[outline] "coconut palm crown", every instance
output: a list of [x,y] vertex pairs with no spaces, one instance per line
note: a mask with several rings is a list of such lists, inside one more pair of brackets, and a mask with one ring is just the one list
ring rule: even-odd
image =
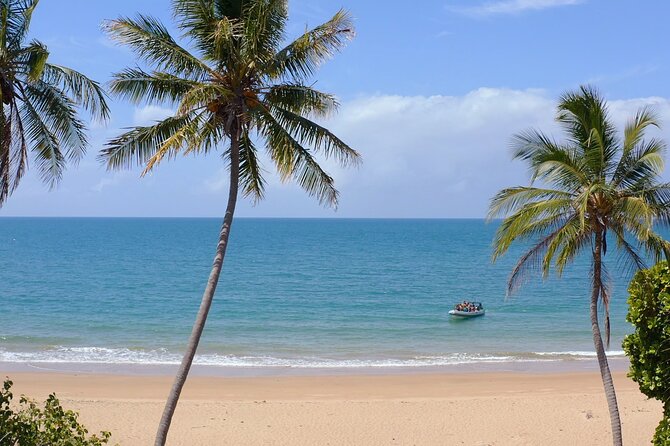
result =
[[359,154],[328,130],[314,121],[335,111],[338,105],[334,96],[318,91],[308,81],[320,64],[343,46],[353,35],[351,20],[346,12],[340,11],[324,24],[306,32],[290,43],[284,44],[288,10],[286,0],[172,0],[172,11],[182,36],[193,48],[188,50],[174,39],[164,25],[152,17],[141,15],[109,21],[104,27],[112,38],[130,47],[151,69],[129,68],[115,74],[111,86],[112,92],[135,103],[160,103],[174,107],[175,114],[152,125],[135,127],[110,141],[99,155],[110,169],[142,165],[146,174],[165,159],[187,154],[205,154],[219,150],[229,167],[229,196],[212,268],[186,350],[159,424],[155,445],[164,446],[176,406],[195,354],[217,286],[226,250],[240,186],[244,195],[256,200],[263,199],[265,185],[257,147],[262,146],[283,180],[293,179],[310,195],[327,205],[336,206],[339,197],[332,178],[318,164],[314,154],[335,158],[344,166],[359,163]]
[[142,15],[110,21],[105,27],[111,38],[130,47],[154,69],[129,68],[114,75],[111,92],[137,103],[145,102],[168,104],[176,108],[174,115],[153,125],[136,127],[112,140],[100,154],[110,169],[143,165],[145,174],[166,158],[173,158],[178,154],[207,153],[218,148],[230,162],[231,145],[239,146],[239,175],[244,194],[258,200],[263,198],[265,183],[257,149],[260,142],[283,180],[293,178],[302,188],[325,204],[336,205],[338,197],[332,178],[319,165],[314,156],[315,151],[338,160],[344,165],[357,164],[360,155],[335,135],[311,119],[326,117],[337,109],[338,103],[333,95],[318,91],[307,82],[318,66],[346,43],[353,35],[352,21],[346,12],[340,11],[329,21],[307,32],[283,47],[287,17],[287,2],[275,0],[174,0],[171,7],[183,37],[193,43],[193,52],[179,45],[164,25],[154,18]]
[[0,97],[2,106],[0,110],[0,208],[16,189],[28,167],[29,157],[33,159],[44,182],[53,188],[60,180],[67,162],[76,163],[83,155],[87,147],[86,126],[78,116],[79,109],[85,109],[96,119],[107,120],[109,112],[103,92],[99,85],[75,70],[49,62],[49,52],[46,46],[38,40],[26,41],[33,13],[39,0],[0,0]]
[[519,240],[532,241],[532,246],[521,258],[513,269],[508,282],[508,293],[513,292],[532,270],[540,269],[545,277],[553,266],[560,275],[566,266],[580,253],[590,251],[592,258],[591,318],[594,341],[609,404],[615,445],[621,443],[621,432],[617,405],[598,321],[598,303],[604,308],[605,338],[609,346],[610,330],[609,311],[610,297],[603,258],[608,251],[608,239],[614,239],[625,265],[633,268],[644,268],[647,255],[657,260],[670,254],[670,245],[654,231],[656,226],[670,224],[670,184],[662,182],[659,176],[664,166],[665,142],[654,138],[644,139],[644,133],[649,127],[658,126],[658,120],[650,108],[642,108],[626,126],[622,136],[618,134],[608,114],[606,103],[593,87],[583,86],[576,92],[569,92],[560,98],[556,119],[566,133],[564,142],[557,142],[541,132],[532,130],[516,135],[513,140],[514,158],[528,162],[532,185],[503,189],[492,199],[489,218],[504,216],[494,240],[494,260],[506,253],[512,243]]

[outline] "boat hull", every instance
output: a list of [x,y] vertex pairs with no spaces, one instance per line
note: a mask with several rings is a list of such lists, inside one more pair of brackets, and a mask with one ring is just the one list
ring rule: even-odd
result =
[[449,314],[456,317],[467,318],[472,318],[480,316],[482,316],[485,314],[485,310],[476,311],[472,312],[467,312],[455,310],[451,310],[450,309]]

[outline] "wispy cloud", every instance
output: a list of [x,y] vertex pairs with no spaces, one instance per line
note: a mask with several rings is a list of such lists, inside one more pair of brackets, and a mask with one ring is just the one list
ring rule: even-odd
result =
[[659,66],[651,64],[646,65],[638,65],[619,72],[595,76],[588,79],[585,83],[591,84],[612,83],[617,83],[625,80],[639,78],[658,71]]
[[162,107],[154,105],[149,105],[135,109],[133,116],[133,125],[149,125],[173,115],[176,112],[172,109]]
[[90,188],[91,191],[96,192],[102,192],[102,190],[109,186],[113,185],[117,183],[117,180],[114,178],[102,178],[94,185]]
[[586,0],[504,0],[500,1],[491,1],[477,6],[462,8],[451,8],[462,13],[475,16],[481,16],[504,15],[518,14],[527,11],[535,11],[564,6],[576,5],[584,2]]

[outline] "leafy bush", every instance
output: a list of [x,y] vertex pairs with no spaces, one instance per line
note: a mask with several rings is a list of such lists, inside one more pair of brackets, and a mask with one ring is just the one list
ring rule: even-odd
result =
[[667,262],[662,262],[650,269],[640,271],[636,274],[629,288],[629,311],[626,319],[635,326],[635,332],[624,339],[623,347],[631,362],[631,368],[628,376],[638,383],[641,391],[650,398],[655,398],[663,402],[664,416],[657,429],[653,441],[654,445],[670,446],[670,267]]
[[13,396],[11,389],[13,382],[7,379],[0,391],[0,446],[100,446],[108,443],[111,433],[102,431],[99,436],[93,435],[87,438],[88,430],[77,421],[78,415],[75,411],[62,409],[59,401],[54,394],[49,395],[42,409],[33,401],[21,396],[18,407],[11,407]]

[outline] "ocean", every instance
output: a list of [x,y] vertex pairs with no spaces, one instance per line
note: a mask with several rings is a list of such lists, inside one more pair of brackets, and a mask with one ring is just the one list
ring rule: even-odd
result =
[[[594,357],[589,316],[589,255],[580,257],[560,278],[533,276],[514,296],[505,297],[506,279],[525,246],[516,246],[496,264],[491,263],[492,241],[498,223],[480,220],[348,219],[239,219],[235,220],[219,286],[195,363],[217,367],[312,369],[446,366],[454,364],[577,361]],[[177,364],[185,346],[209,272],[220,225],[220,219],[60,218],[0,218],[0,364],[96,364],[104,366]],[[625,320],[627,291],[630,273],[618,270],[615,251],[607,254],[613,291],[611,356],[621,356],[621,340],[632,328]],[[464,299],[482,301],[487,315],[469,320],[454,320],[447,314],[454,304]]]

